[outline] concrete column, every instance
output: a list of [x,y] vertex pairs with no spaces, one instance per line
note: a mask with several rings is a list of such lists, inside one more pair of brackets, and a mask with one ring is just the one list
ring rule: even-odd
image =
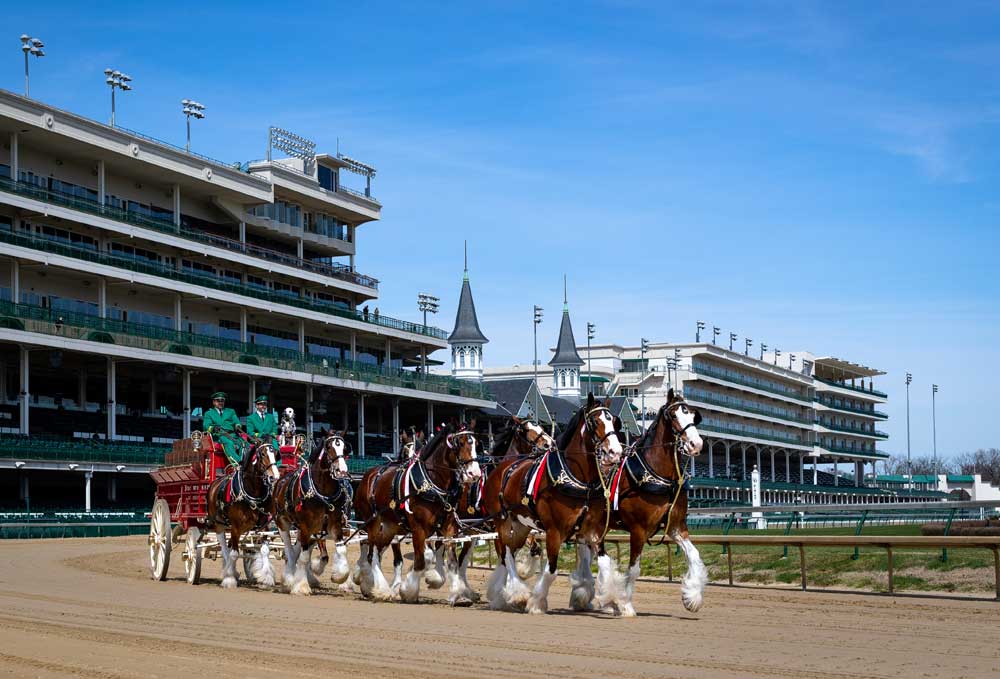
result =
[[799,484],[804,486],[804,455],[800,453],[800,463]]
[[30,395],[30,357],[28,349],[22,346],[20,350],[20,415],[19,430],[22,435],[29,435]]
[[863,462],[855,461],[854,464],[855,487],[859,487],[862,485],[863,469]]
[[818,477],[817,462],[817,458],[813,457],[813,486],[818,485]]
[[839,486],[838,465],[838,461],[835,457],[834,462],[834,483],[835,487]]
[[[11,259],[11,301],[16,304],[20,304],[20,271],[19,260],[15,259]],[[19,220],[15,219],[14,229],[16,233],[18,229],[17,224]]]
[[399,399],[397,398],[392,400],[392,444],[394,454],[398,454],[400,449],[400,431],[399,408]]
[[358,395],[358,416],[357,420],[358,424],[357,428],[358,438],[358,456],[365,457],[365,441],[364,437],[365,433],[365,396],[363,393]]
[[183,331],[182,300],[181,295],[177,293],[174,298],[174,318],[175,322],[174,326],[176,331]]
[[30,486],[29,475],[25,472],[23,472],[20,477],[20,490],[19,499],[29,505],[30,505]]
[[314,424],[313,403],[314,389],[312,384],[306,386],[306,428],[307,442],[311,449],[313,437]]
[[0,360],[0,398],[5,404],[8,399],[7,378],[6,365]]
[[113,359],[107,358],[107,365],[107,436],[108,440],[113,440],[116,436],[116,366]]
[[174,225],[179,229],[181,222],[181,192],[179,184],[174,184],[173,189],[173,215]]
[[85,510],[87,513],[91,512],[91,482],[93,475],[93,471],[88,471],[84,473],[85,481]]
[[306,351],[306,340],[305,321],[300,318],[298,328],[298,340],[299,352],[304,355]]
[[108,494],[108,498],[112,503],[117,501],[117,474],[113,474],[109,475]]
[[352,330],[350,334],[350,357],[352,362],[357,362],[357,332]]
[[724,441],[725,453],[726,471],[727,479],[731,471],[730,445],[728,441]]
[[762,452],[759,446],[756,449],[756,467],[759,472],[762,468]]
[[299,259],[304,259],[304,242],[302,238],[297,239],[297,255]]
[[709,478],[714,478],[714,465],[713,461],[714,453],[714,448],[713,443],[706,439],[704,444],[708,447],[708,452]]
[[107,281],[102,277],[98,279],[98,298],[99,316],[102,318],[107,318]]
[[246,244],[246,224],[243,220],[239,224],[239,242]]
[[344,406],[342,418],[342,425],[341,429],[345,434],[349,429],[349,409],[348,405],[346,401],[344,401]]
[[148,407],[150,413],[155,413],[157,409],[157,382],[155,372],[151,375],[150,382],[149,402]]
[[387,338],[385,346],[385,360],[384,367],[386,371],[391,370],[391,339]]
[[248,315],[246,307],[240,307],[240,341],[244,343],[248,343]]
[[248,396],[248,402],[250,405],[251,411],[252,413],[255,407],[254,404],[256,397],[256,384],[254,375],[249,377]]
[[78,382],[77,403],[80,408],[84,409],[86,405],[87,384],[88,374],[85,369],[78,370]]
[[19,181],[19,137],[18,133],[11,133],[10,138],[10,155],[11,177],[14,182]]
[[746,462],[746,446],[740,443],[741,451],[741,479],[747,479]]
[[106,172],[105,161],[99,160],[97,163],[97,199],[101,206],[105,205],[106,201]]
[[186,368],[182,368],[182,399],[183,421],[183,437],[186,438],[190,436],[191,430],[191,376],[190,371]]
[[775,458],[776,451],[773,447],[771,450],[771,481],[774,482],[776,481]]
[[427,441],[433,435],[434,429],[434,403],[431,401],[427,401],[427,424],[425,434]]
[[786,483],[791,483],[791,478],[790,463],[791,455],[790,451],[786,450],[785,452],[786,470]]

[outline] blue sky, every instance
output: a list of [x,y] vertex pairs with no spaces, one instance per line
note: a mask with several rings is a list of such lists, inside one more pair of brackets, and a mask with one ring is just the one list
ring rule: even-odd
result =
[[938,382],[938,450],[944,456],[998,443],[994,379],[1000,343],[1000,284],[997,280],[1000,156],[1000,9],[990,3],[640,3],[252,3],[170,4],[50,2],[7,9],[8,57],[0,62],[0,86],[21,92],[23,76],[17,37],[22,31],[45,39],[48,56],[32,63],[32,96],[101,120],[110,110],[102,69],[116,67],[134,76],[136,89],[119,99],[118,123],[182,145],[184,128],[179,99],[190,97],[207,105],[207,119],[194,123],[193,150],[229,161],[263,157],[267,125],[280,125],[317,141],[321,150],[340,150],[379,167],[373,192],[385,205],[382,222],[360,228],[358,269],[382,279],[381,313],[415,319],[418,290],[442,296],[438,325],[451,327],[461,281],[462,239],[469,239],[471,277],[491,365],[531,362],[531,305],[546,307],[545,346],[555,344],[564,272],[570,276],[570,306],[579,338],[587,319],[598,324],[598,341],[692,340],[698,318],[786,351],[806,349],[871,365],[889,372],[876,383],[890,393],[887,451],[906,452],[903,373],[912,372],[911,414],[914,455],[931,452],[930,385]]

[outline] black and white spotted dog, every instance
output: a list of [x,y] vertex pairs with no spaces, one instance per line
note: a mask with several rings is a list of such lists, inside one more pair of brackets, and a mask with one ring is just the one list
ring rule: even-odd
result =
[[280,431],[280,445],[285,446],[294,445],[296,432],[295,415],[294,410],[290,407],[286,407],[283,412],[279,423]]

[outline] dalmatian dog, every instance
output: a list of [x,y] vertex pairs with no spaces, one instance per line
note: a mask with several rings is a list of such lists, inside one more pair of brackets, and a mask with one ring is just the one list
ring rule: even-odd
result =
[[280,446],[289,446],[295,444],[296,427],[294,410],[290,407],[286,407],[283,412],[279,423],[280,431]]

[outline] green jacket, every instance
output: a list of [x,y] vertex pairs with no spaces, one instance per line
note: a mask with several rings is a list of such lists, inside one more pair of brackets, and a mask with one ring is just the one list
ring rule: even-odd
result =
[[276,437],[279,433],[279,427],[277,419],[274,413],[268,412],[262,418],[256,410],[248,416],[246,422],[246,431],[249,436],[265,439],[269,437]]
[[203,414],[203,429],[214,434],[231,434],[235,433],[237,427],[241,426],[240,421],[235,412],[232,408],[224,408],[221,413],[214,408],[211,408]]

